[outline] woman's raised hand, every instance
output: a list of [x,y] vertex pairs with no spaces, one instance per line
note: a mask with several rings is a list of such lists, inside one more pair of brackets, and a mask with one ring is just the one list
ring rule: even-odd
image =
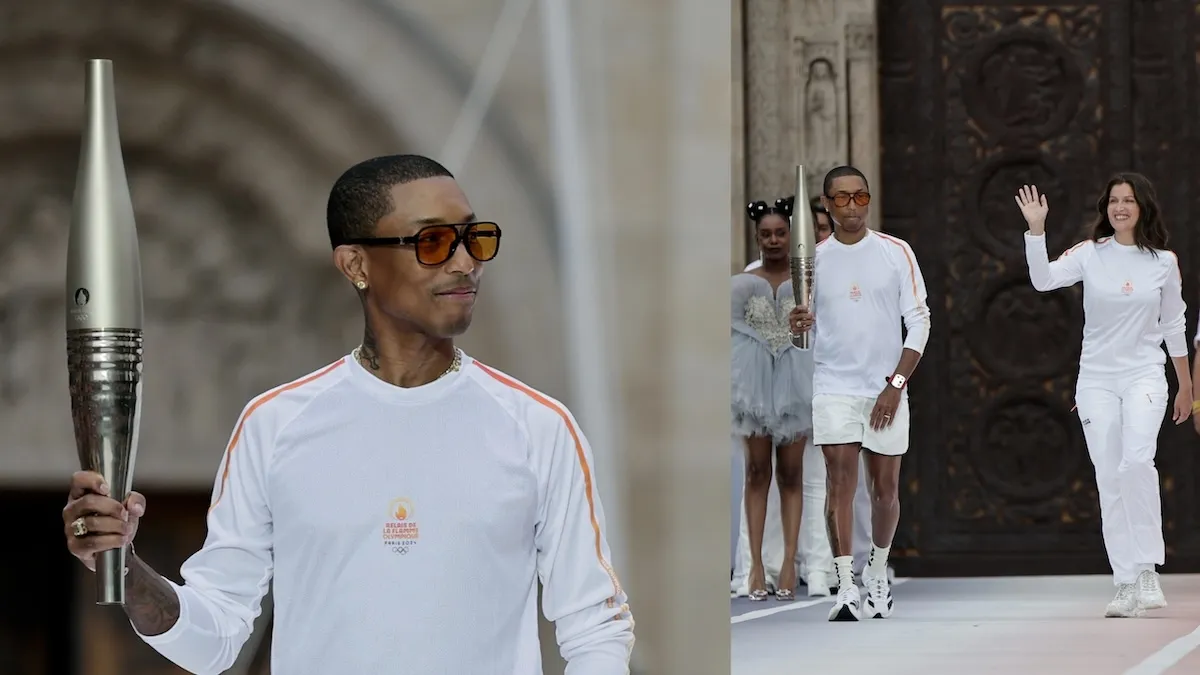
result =
[[1015,198],[1020,210],[1028,225],[1030,233],[1034,235],[1043,235],[1045,230],[1045,222],[1048,212],[1048,204],[1044,194],[1039,194],[1036,186],[1024,185],[1019,191]]

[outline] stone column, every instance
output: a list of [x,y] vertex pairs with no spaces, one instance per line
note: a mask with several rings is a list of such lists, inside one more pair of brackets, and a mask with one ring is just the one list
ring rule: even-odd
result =
[[747,193],[746,134],[746,116],[745,103],[746,81],[745,77],[744,0],[735,0],[732,4],[732,123],[732,169],[733,173],[732,196],[731,245],[731,272],[739,272],[745,267],[748,252],[752,249],[752,242],[745,212],[745,206],[749,201]]
[[746,158],[749,199],[765,199],[793,193],[795,164],[805,164],[810,196],[820,194],[822,177],[830,168],[851,163],[866,174],[874,197],[870,226],[878,228],[879,164],[880,151],[875,38],[876,0],[745,0],[746,46]]
[[[611,0],[604,3],[573,3],[572,9],[588,134],[588,159],[595,175],[595,217],[612,296],[597,311],[610,318],[608,336],[617,392],[622,475],[598,479],[620,481],[626,500],[627,569],[619,570],[637,623],[634,673],[729,673],[728,579],[728,418],[729,412],[728,243],[725,218],[731,204],[731,111],[730,6],[682,1]],[[554,645],[547,644],[547,673],[558,673]]]
[[848,14],[845,25],[845,47],[847,68],[849,135],[849,161],[867,176],[872,199],[867,225],[874,229],[879,229],[882,215],[881,162],[881,142],[878,68],[876,34],[876,17],[873,11]]

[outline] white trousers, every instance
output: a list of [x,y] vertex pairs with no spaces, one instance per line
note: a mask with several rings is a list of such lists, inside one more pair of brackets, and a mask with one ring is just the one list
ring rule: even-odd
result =
[[1168,404],[1168,390],[1164,370],[1160,367],[1151,372],[1129,377],[1108,379],[1080,378],[1076,390],[1076,404],[1090,458],[1094,466],[1100,506],[1103,538],[1116,585],[1133,583],[1141,571],[1164,564],[1165,558],[1159,478],[1155,463],[1158,436]]

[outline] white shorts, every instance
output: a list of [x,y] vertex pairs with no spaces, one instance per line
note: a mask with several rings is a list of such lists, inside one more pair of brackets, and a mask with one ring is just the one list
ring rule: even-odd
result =
[[870,415],[876,401],[874,397],[849,396],[821,394],[813,398],[813,444],[822,445],[861,444],[863,448],[880,455],[897,456],[906,454],[909,443],[909,410],[907,398],[903,396],[891,425],[877,432],[870,427]]

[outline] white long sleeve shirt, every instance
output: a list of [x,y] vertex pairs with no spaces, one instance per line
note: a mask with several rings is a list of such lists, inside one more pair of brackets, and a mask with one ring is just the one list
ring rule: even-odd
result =
[[1079,377],[1119,377],[1150,368],[1162,368],[1165,362],[1162,346],[1164,342],[1171,357],[1187,356],[1185,312],[1178,261],[1171,251],[1153,252],[1123,245],[1108,237],[1080,242],[1051,263],[1048,258],[1044,234],[1036,236],[1025,232],[1025,243],[1030,279],[1036,290],[1045,292],[1067,287],[1082,282],[1084,299],[1084,327]]
[[843,244],[832,235],[815,248],[814,299],[814,394],[878,397],[887,384],[887,379],[894,374],[903,350],[907,348],[923,354],[928,339],[931,322],[924,279],[911,247],[900,238],[869,230],[863,239],[852,245]]
[[231,667],[248,636],[273,576],[275,607],[271,671],[283,675],[466,675],[538,675],[542,672],[537,623],[537,580],[543,583],[543,612],[554,623],[569,675],[626,675],[634,636],[626,596],[612,568],[589,445],[564,405],[464,355],[461,370],[419,388],[399,388],[380,381],[350,356],[251,400],[238,420],[215,483],[206,542],[181,568],[184,585],[173,585],[181,607],[178,623],[163,635],[142,638],[166,658],[194,674],[218,674]]

